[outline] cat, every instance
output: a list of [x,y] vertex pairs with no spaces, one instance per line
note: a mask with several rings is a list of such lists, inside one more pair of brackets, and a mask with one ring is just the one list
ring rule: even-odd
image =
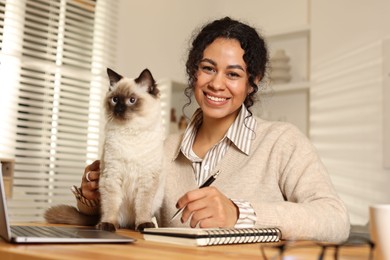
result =
[[[96,226],[100,229],[114,231],[118,228],[128,228],[138,230],[142,230],[147,227],[155,227],[152,218],[162,204],[164,184],[165,184],[162,164],[163,148],[163,132],[159,91],[151,73],[147,68],[135,79],[126,78],[108,68],[107,72],[110,84],[105,100],[104,106],[106,117],[106,121],[104,133],[105,137],[100,165],[99,191],[101,195],[101,219]],[[96,217],[84,215],[72,206],[61,205],[52,207],[45,212],[45,219],[50,223],[61,223],[85,225],[95,225],[98,219]]]

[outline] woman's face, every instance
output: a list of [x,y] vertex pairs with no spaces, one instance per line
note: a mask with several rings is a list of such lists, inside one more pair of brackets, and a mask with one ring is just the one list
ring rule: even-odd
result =
[[231,39],[218,38],[208,46],[207,46],[203,53],[203,57],[198,65],[197,78],[194,93],[196,100],[203,112],[203,117],[213,119],[230,119],[233,121],[237,114],[246,97],[253,89],[249,85],[246,64],[243,59],[244,51],[237,40]]

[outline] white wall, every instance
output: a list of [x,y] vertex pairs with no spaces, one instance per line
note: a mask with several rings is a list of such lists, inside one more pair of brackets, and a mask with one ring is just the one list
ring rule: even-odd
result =
[[390,169],[383,168],[383,136],[390,134],[383,132],[383,65],[382,40],[390,35],[390,0],[376,0],[372,1],[360,0],[325,0],[323,1],[312,1],[311,18],[312,39],[311,138],[318,149],[331,175],[336,187],[349,209],[352,223],[365,224],[368,220],[368,205],[376,203],[390,203]]
[[277,0],[247,0],[243,1],[229,0],[199,0],[195,1],[185,0],[164,0],[160,1],[150,0],[120,0],[118,37],[117,71],[130,76],[137,76],[143,68],[148,67],[156,79],[167,78],[180,82],[186,83],[184,67],[188,42],[194,30],[208,21],[228,15],[241,20],[246,21],[266,33],[282,28],[283,29],[306,24],[308,19],[308,7],[307,0],[295,0],[291,1]]

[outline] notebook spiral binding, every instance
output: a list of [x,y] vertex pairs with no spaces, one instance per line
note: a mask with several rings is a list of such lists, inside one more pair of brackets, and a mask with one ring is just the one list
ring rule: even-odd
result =
[[245,228],[241,229],[231,229],[211,230],[207,231],[208,233],[208,239],[207,244],[210,245],[235,244],[245,243],[268,242],[276,242],[280,240],[281,236],[281,231],[277,228]]

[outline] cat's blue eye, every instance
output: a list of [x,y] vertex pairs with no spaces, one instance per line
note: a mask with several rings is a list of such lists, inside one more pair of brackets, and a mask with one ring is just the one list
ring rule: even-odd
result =
[[119,99],[119,98],[115,96],[116,97],[112,97],[111,101],[114,105],[118,103]]
[[135,97],[131,97],[127,100],[128,104],[128,105],[132,105],[136,103],[137,99]]

